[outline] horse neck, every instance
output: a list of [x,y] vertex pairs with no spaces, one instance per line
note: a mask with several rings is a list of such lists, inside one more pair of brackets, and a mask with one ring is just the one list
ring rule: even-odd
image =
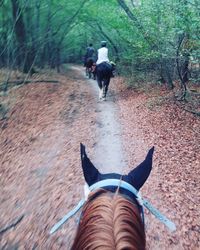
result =
[[108,192],[104,193],[99,194],[96,193],[90,197],[88,202],[84,207],[78,230],[71,250],[96,249],[105,249],[109,250],[118,249],[116,250],[125,249],[145,249],[145,235],[144,228],[138,207],[138,206],[131,201],[125,198],[121,195]]

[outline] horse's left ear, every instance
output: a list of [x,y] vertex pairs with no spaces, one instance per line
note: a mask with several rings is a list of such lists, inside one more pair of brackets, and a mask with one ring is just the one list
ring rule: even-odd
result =
[[83,172],[85,179],[85,180],[89,186],[93,185],[94,183],[98,181],[98,178],[100,174],[98,170],[95,167],[87,156],[85,149],[85,146],[81,143],[80,145],[81,159],[82,166]]
[[127,177],[128,177],[128,181],[138,190],[141,188],[149,176],[152,168],[152,162],[154,150],[154,147],[152,147],[149,151],[144,161],[129,173]]

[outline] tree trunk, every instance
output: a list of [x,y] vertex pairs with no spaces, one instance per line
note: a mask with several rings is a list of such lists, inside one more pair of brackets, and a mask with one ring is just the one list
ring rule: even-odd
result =
[[170,66],[169,67],[170,63],[169,60],[166,59],[162,59],[161,64],[161,77],[162,81],[167,83],[169,89],[173,89],[174,88],[173,79],[172,81]]
[[187,85],[186,85],[189,79],[189,57],[190,55],[188,50],[186,47],[186,52],[184,52],[183,58],[183,62],[181,65],[180,58],[180,52],[184,39],[186,40],[186,44],[189,38],[189,35],[185,33],[183,33],[179,38],[179,39],[176,56],[177,69],[179,77],[181,82],[181,86],[183,89],[183,94],[181,99],[185,99],[186,94],[187,90]]
[[18,45],[17,51],[18,61],[18,66],[22,66],[23,64],[23,71],[24,73],[28,73],[32,66],[32,62],[30,52],[27,47],[26,42],[26,34],[25,25],[23,19],[22,11],[20,7],[19,2],[18,0],[11,0],[12,4],[13,19],[14,23],[14,27],[16,38]]
[[61,64],[60,59],[60,48],[57,48],[56,51],[56,64],[57,72],[60,73],[60,62]]

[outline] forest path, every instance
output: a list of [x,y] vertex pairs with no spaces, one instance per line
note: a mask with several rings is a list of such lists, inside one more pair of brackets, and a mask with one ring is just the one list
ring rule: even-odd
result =
[[[94,96],[94,100],[96,103],[96,109],[93,111],[97,113],[96,130],[96,134],[98,138],[96,139],[94,159],[95,159],[95,165],[99,170],[100,172],[105,173],[112,173],[110,172],[122,173],[124,165],[125,165],[123,159],[124,153],[122,149],[121,140],[121,130],[117,115],[118,108],[115,102],[115,97],[110,90],[107,97],[106,101],[100,101],[98,98],[99,93],[99,89],[96,80],[90,79],[85,76],[85,72],[82,67],[74,66],[71,68],[75,70],[84,77],[87,85],[88,83],[88,87],[92,90]],[[111,79],[111,85],[113,80]]]

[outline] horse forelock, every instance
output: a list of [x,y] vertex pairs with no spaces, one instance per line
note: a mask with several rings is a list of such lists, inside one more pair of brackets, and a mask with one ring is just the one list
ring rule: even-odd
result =
[[138,206],[128,199],[117,193],[113,193],[103,190],[101,190],[94,193],[89,197],[88,201],[84,206],[78,230],[71,250],[81,250],[85,249],[89,250],[94,249],[104,249],[111,250],[118,249],[116,250],[127,249],[145,249],[145,238],[144,225],[143,225]]

